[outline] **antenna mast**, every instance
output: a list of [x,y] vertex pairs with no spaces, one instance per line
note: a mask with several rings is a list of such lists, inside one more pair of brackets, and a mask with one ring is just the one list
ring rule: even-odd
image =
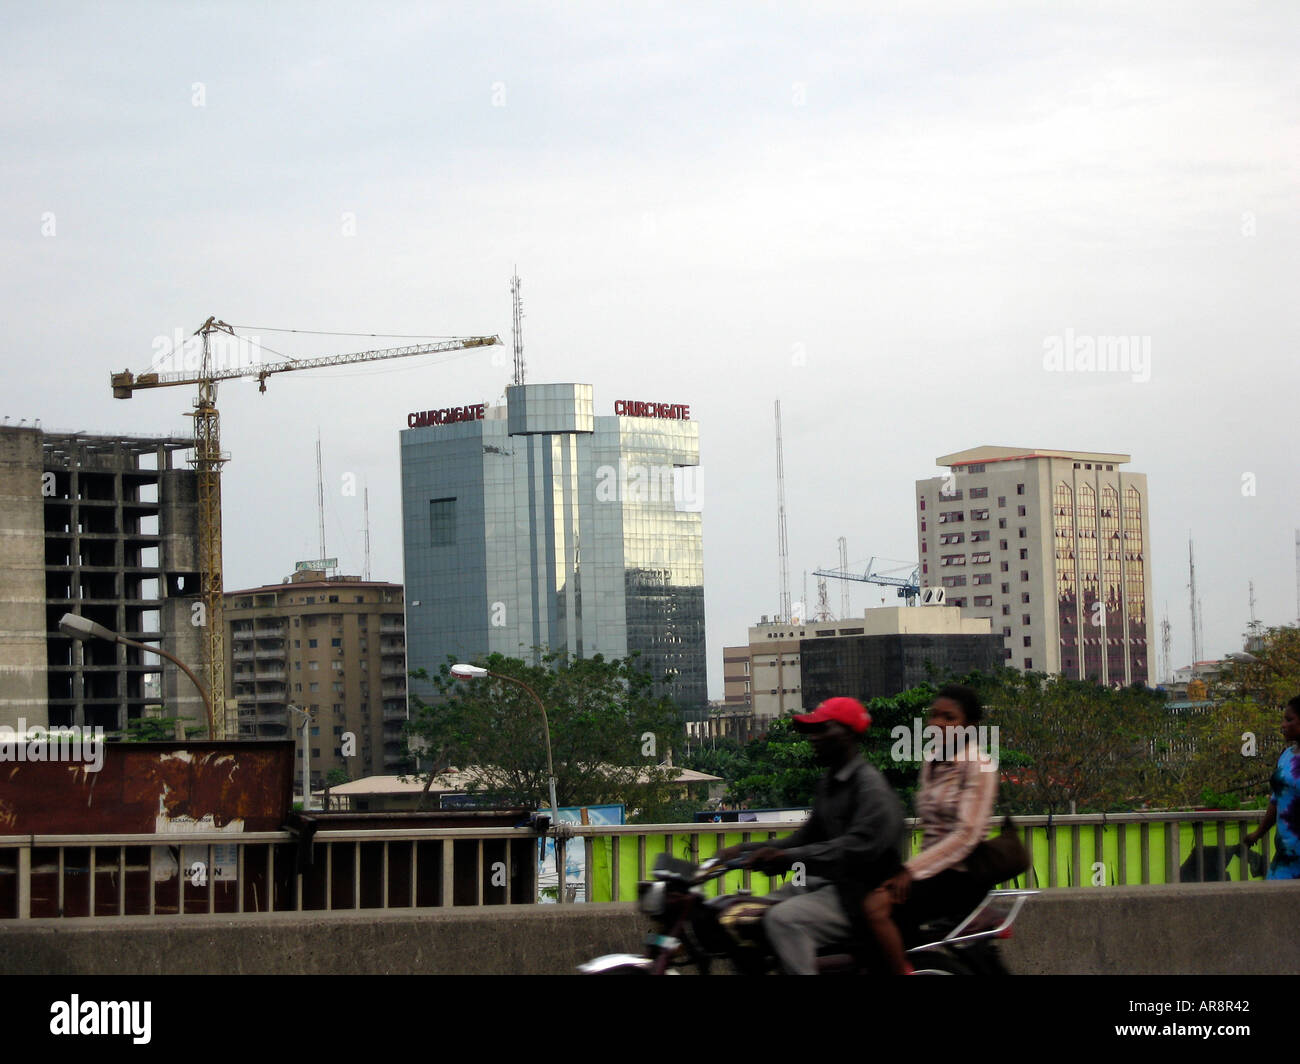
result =
[[1173,682],[1173,669],[1171,657],[1171,626],[1168,617],[1168,608],[1166,602],[1165,615],[1160,626],[1163,663],[1163,672],[1162,677],[1165,682]]
[[777,469],[778,497],[778,545],[780,572],[780,605],[777,618],[784,622],[789,622],[791,613],[791,603],[788,564],[788,551],[786,526],[783,458],[780,400],[775,401]]
[[[849,619],[850,607],[850,595],[849,586],[846,581],[841,587],[841,604],[840,619],[845,620]],[[847,542],[846,537],[839,537],[837,541],[839,552],[839,563],[840,571],[847,573],[848,569],[847,556]]]
[[522,321],[521,280],[518,275],[516,266],[511,281],[511,288],[513,308],[513,330],[514,374],[512,383],[517,386],[525,383],[525,368],[523,356]]
[[320,552],[319,557],[323,563],[326,557],[323,485],[323,471],[320,432],[318,427],[318,437],[316,445],[317,483],[318,507],[318,521]]
[[371,551],[370,528],[368,501],[368,484],[363,490],[364,524],[364,580],[369,582],[371,578]]
[[1190,609],[1192,636],[1192,658],[1193,676],[1195,665],[1202,659],[1202,649],[1200,633],[1198,601],[1196,590],[1193,544],[1189,533],[1189,571]]

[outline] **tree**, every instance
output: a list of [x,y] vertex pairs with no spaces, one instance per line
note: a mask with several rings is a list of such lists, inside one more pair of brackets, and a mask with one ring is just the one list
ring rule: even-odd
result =
[[1060,676],[1006,669],[982,684],[989,724],[999,728],[999,746],[1020,763],[1012,769],[1003,754],[1004,778],[1009,785],[1009,802],[1025,812],[1063,813],[1131,809],[1159,800],[1169,786],[1161,766],[1162,745],[1170,738],[1170,719],[1161,694],[1142,687],[1114,689]]
[[[119,737],[122,742],[176,741],[177,719],[170,717],[141,717],[130,719],[126,722],[126,727]],[[206,738],[206,724],[188,724],[193,718],[180,718],[186,739],[201,737]]]
[[[661,764],[681,745],[684,733],[679,709],[666,697],[651,697],[652,678],[633,659],[574,658],[549,652],[537,666],[495,653],[480,663],[489,671],[528,684],[544,702],[549,723],[559,806],[623,803],[630,812],[666,805],[675,799],[674,770]],[[492,677],[467,682],[450,676],[451,657],[433,676],[422,668],[411,675],[430,684],[437,695],[430,704],[413,695],[407,743],[424,768],[417,776],[427,781],[453,767],[472,773],[471,790],[491,800],[534,808],[549,806],[545,736],[541,712],[527,690]]]

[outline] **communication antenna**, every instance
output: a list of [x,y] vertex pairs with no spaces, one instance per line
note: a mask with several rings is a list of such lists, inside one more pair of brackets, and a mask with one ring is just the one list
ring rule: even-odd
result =
[[316,447],[318,521],[320,552],[319,557],[323,563],[326,557],[324,503],[323,486],[323,471],[320,432],[318,427],[318,436]]
[[1171,656],[1171,626],[1168,617],[1168,608],[1166,602],[1165,609],[1165,615],[1160,626],[1163,663],[1163,677],[1166,682],[1173,682],[1173,668]]
[[521,280],[518,275],[516,266],[511,281],[511,288],[513,308],[513,330],[514,374],[512,383],[517,386],[525,383],[525,368],[523,356],[522,321]]
[[1189,534],[1189,587],[1190,613],[1192,636],[1192,663],[1193,670],[1202,657],[1202,647],[1200,634],[1199,613],[1199,602],[1196,591],[1193,543]]
[[363,490],[364,534],[364,580],[369,582],[371,578],[371,551],[370,524],[368,502],[368,484]]
[[777,620],[789,622],[791,614],[791,602],[789,580],[787,535],[786,530],[783,453],[780,400],[775,401],[778,502],[778,544],[780,575],[780,603]]
[[[850,607],[850,595],[849,586],[846,581],[841,587],[841,604],[840,619],[845,620],[849,619]],[[839,537],[837,541],[839,552],[839,567],[841,572],[847,573],[848,569],[847,552],[847,542],[846,537]]]

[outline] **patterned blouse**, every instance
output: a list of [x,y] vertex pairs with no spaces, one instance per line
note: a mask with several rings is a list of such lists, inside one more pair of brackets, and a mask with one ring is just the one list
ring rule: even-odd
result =
[[1270,801],[1276,808],[1275,853],[1268,872],[1268,879],[1300,879],[1300,752],[1291,746],[1283,751],[1271,780],[1272,797]]
[[914,880],[923,880],[950,869],[964,870],[964,858],[986,837],[999,782],[996,762],[985,753],[972,751],[969,755],[960,754],[952,760],[927,760],[922,763],[915,801],[916,811],[923,828],[922,851],[907,862],[906,867]]

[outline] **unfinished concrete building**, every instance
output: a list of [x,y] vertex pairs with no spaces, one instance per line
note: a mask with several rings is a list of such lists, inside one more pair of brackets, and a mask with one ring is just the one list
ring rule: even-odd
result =
[[171,437],[123,437],[49,433],[33,427],[0,427],[0,698],[0,725],[77,725],[117,731],[152,707],[161,705],[163,714],[205,722],[201,696],[184,674],[155,655],[105,641],[78,642],[58,632],[63,613],[76,612],[132,640],[160,646],[197,670],[202,661],[204,643],[193,605],[199,601],[197,484],[193,471],[175,466],[177,452],[193,448],[191,439]]

